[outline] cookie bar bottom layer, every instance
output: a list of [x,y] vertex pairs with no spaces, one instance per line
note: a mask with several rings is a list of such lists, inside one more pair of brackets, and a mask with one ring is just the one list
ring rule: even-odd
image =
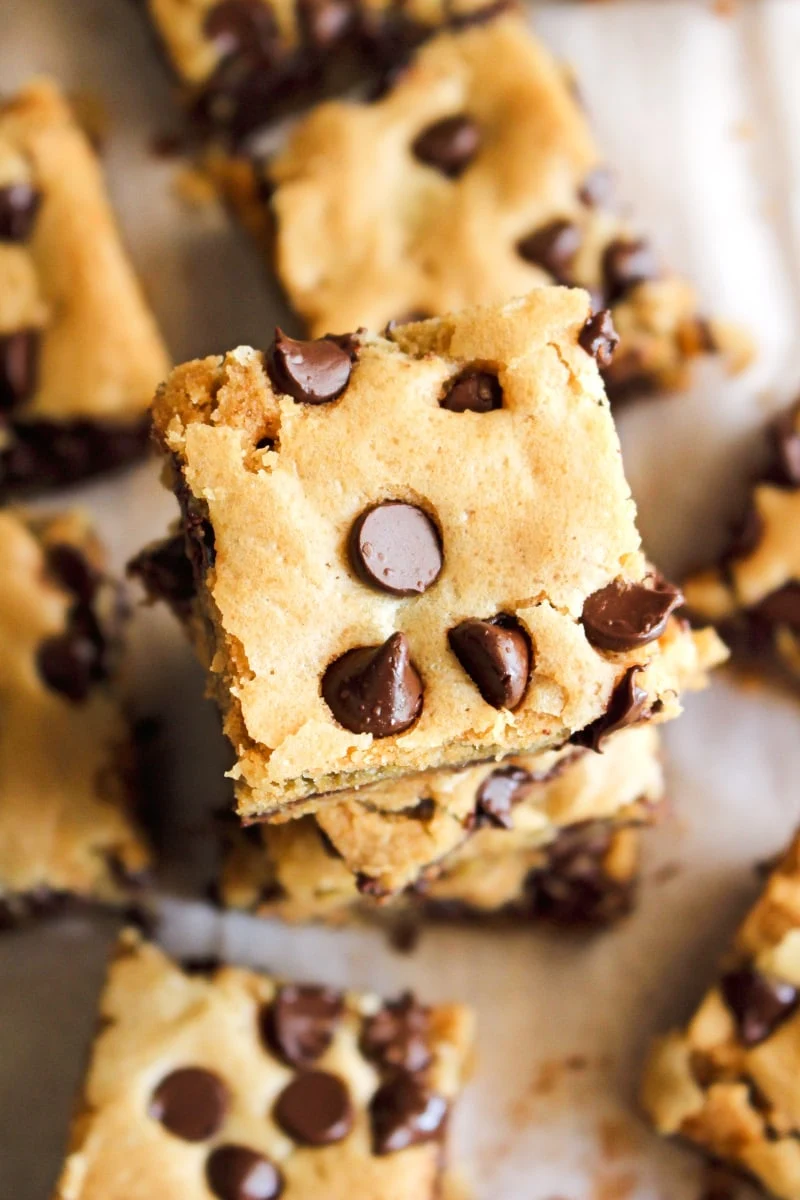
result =
[[768,877],[763,893],[739,929],[718,978],[685,1028],[669,1033],[656,1044],[646,1072],[642,1096],[644,1106],[660,1134],[679,1135],[703,1148],[709,1155],[749,1174],[770,1192],[784,1200],[800,1198],[800,1067],[800,835],[796,835],[787,853]]
[[90,419],[57,421],[10,422],[0,434],[0,500],[7,495],[19,495],[66,485],[114,470],[145,456],[150,444],[150,424],[149,417],[129,422],[110,421]]
[[53,1200],[146,1200],[156,1194],[166,1200],[239,1200],[243,1197],[278,1200],[435,1200],[443,1173],[449,1112],[465,1078],[472,1042],[472,1015],[460,1005],[424,1007],[407,994],[395,1001],[302,984],[280,983],[253,971],[222,966],[197,973],[168,959],[161,951],[129,930],[122,936],[100,1005],[100,1027],[73,1129],[70,1150]]
[[639,830],[605,821],[589,821],[565,829],[548,845],[522,848],[512,844],[506,852],[476,853],[477,835],[466,852],[454,852],[401,893],[389,899],[364,876],[353,875],[313,818],[306,817],[277,826],[261,826],[228,831],[227,849],[216,894],[222,906],[243,909],[265,917],[276,917],[291,922],[320,921],[338,924],[365,919],[392,922],[404,918],[508,920],[514,922],[544,919],[560,925],[602,925],[628,913],[633,906],[638,878]]
[[149,865],[149,853],[134,821],[133,739],[116,688],[122,617],[120,589],[105,576],[103,551],[83,518],[73,513],[45,517],[6,510],[0,516],[0,734],[0,924],[4,927],[81,902],[126,905],[143,881]]

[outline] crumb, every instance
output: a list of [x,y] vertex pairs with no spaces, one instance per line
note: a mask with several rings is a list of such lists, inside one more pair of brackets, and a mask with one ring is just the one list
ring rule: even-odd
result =
[[111,127],[111,120],[104,100],[98,93],[83,89],[69,93],[68,99],[76,120],[97,153],[101,153],[108,141]]
[[178,198],[188,207],[199,209],[208,207],[218,202],[218,194],[212,178],[204,171],[194,166],[184,166],[176,174],[174,178],[174,191]]

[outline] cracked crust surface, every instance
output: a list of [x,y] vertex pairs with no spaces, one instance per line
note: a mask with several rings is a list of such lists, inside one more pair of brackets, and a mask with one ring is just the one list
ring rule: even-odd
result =
[[75,514],[29,518],[7,510],[0,514],[0,753],[0,925],[46,910],[63,896],[116,904],[131,900],[130,887],[148,866],[149,855],[129,815],[132,801],[131,738],[113,682],[113,672],[91,684],[84,697],[74,700],[49,684],[39,666],[42,645],[62,636],[71,622],[97,620],[109,654],[119,599],[116,587],[100,581],[90,604],[83,606],[52,570],[50,554],[69,546],[99,574],[104,557],[85,521]]
[[[123,935],[100,1004],[101,1029],[96,1039],[67,1159],[53,1200],[147,1200],[155,1193],[167,1200],[197,1200],[239,1194],[214,1185],[210,1165],[224,1147],[239,1146],[267,1161],[260,1181],[278,1174],[283,1200],[349,1200],[356,1195],[376,1200],[434,1200],[444,1165],[444,1122],[438,1135],[386,1153],[374,1153],[370,1125],[376,1093],[388,1075],[387,1064],[361,1050],[371,1019],[384,1012],[381,1000],[372,994],[324,993],[332,1014],[317,1030],[313,1054],[302,1063],[312,1086],[322,1072],[337,1079],[349,1096],[350,1130],[328,1145],[303,1145],[288,1134],[276,1116],[278,1097],[303,1074],[265,1039],[266,1017],[282,1002],[283,1028],[291,1033],[291,987],[251,970],[221,966],[205,974],[190,974],[131,931]],[[441,1005],[427,1009],[414,1006],[416,1049],[427,1057],[414,1077],[449,1109],[462,1087],[471,1050],[472,1013],[460,1005]],[[193,1073],[165,1117],[177,1130],[170,1131],[154,1114],[153,1096],[177,1069]],[[189,1141],[180,1127],[199,1115],[208,1121]],[[314,1008],[306,1023],[298,1012],[297,1037],[314,1033]],[[313,1123],[313,1097],[306,1105]]]
[[[340,101],[323,104],[291,130],[286,146],[270,160],[266,172],[243,161],[216,164],[221,184],[247,227],[265,241],[285,292],[312,336],[364,326],[375,330],[412,312],[435,316],[473,304],[498,302],[553,282],[575,283],[599,298],[594,307],[610,307],[622,344],[606,375],[610,397],[683,385],[691,357],[712,349],[723,350],[738,369],[750,356],[749,341],[721,323],[700,320],[694,288],[652,262],[652,277],[608,285],[602,262],[611,243],[641,236],[619,210],[608,182],[591,201],[585,196],[604,165],[567,74],[517,17],[505,16],[478,27],[442,33],[421,48],[393,86],[373,102]],[[456,179],[415,155],[416,138],[439,121],[462,116],[475,123],[480,141],[473,158]],[[558,264],[566,274],[522,256],[517,244],[555,222],[570,223],[580,246]],[[486,63],[503,63],[503,69],[487,75]]]
[[796,1200],[800,1194],[800,1144],[796,1135],[800,1122],[800,1005],[800,837],[796,836],[781,863],[771,872],[762,895],[738,931],[718,982],[709,990],[689,1024],[662,1037],[653,1049],[645,1077],[642,1102],[659,1133],[679,1136],[703,1148],[708,1154],[750,1174],[765,1190],[784,1200]]
[[[211,686],[223,710],[226,731],[235,748],[239,813],[245,817],[274,813],[294,801],[415,771],[553,747],[605,714],[614,688],[632,667],[641,667],[637,681],[663,718],[679,711],[675,662],[685,660],[687,678],[703,671],[696,645],[680,623],[672,620],[662,638],[625,653],[604,653],[591,646],[579,620],[586,597],[618,577],[639,581],[647,575],[616,435],[596,365],[576,341],[590,310],[584,292],[542,288],[520,300],[397,329],[393,341],[359,333],[348,387],[333,404],[304,405],[273,389],[260,352],[246,348],[179,368],[159,392],[153,408],[156,432],[171,462],[171,482],[179,493],[201,503],[213,537],[213,554],[201,576],[199,598],[208,627]],[[407,732],[380,738],[348,731],[336,721],[319,688],[328,663],[354,646],[380,643],[397,630],[406,635],[425,688],[421,715]],[[349,529],[365,507],[388,498],[420,503],[435,516],[445,552],[441,578],[423,595],[403,598],[372,591],[352,573],[345,550]],[[487,704],[448,647],[447,631],[467,617],[486,618],[502,611],[516,619],[530,638],[535,664],[523,700],[513,712]],[[487,413],[452,413],[438,403],[449,382],[476,362],[496,372],[503,389],[503,408]]]

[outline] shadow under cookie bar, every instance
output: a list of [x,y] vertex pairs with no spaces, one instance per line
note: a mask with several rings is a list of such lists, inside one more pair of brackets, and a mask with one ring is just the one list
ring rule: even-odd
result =
[[438,29],[482,22],[513,6],[510,0],[410,0],[401,4],[387,0],[135,0],[146,13],[168,65],[179,82],[187,110],[199,131],[239,142],[289,110],[332,91],[344,89],[365,76],[372,78],[404,61],[413,49]]
[[718,978],[685,1028],[667,1033],[654,1046],[644,1078],[641,1101],[659,1133],[677,1136],[699,1147],[716,1160],[749,1174],[764,1190],[784,1200],[800,1198],[800,1143],[797,1138],[798,1118],[797,1062],[800,1055],[800,838],[797,834],[782,859],[769,874],[761,896],[738,930]]
[[[291,305],[312,337],[362,326],[375,330],[480,303],[498,303],[548,283],[584,287],[596,310],[610,309],[620,342],[616,354],[601,366],[611,402],[685,386],[697,355],[721,353],[733,370],[745,366],[752,353],[751,340],[741,331],[702,315],[693,286],[664,268],[647,237],[621,211],[611,170],[600,155],[571,79],[516,15],[506,15],[479,27],[442,32],[423,46],[380,94],[368,100],[332,102],[320,106],[292,127],[282,147],[265,159],[215,156],[210,164],[231,207],[262,248]],[[503,70],[487,74],[486,63],[503,62]]]
[[179,368],[156,396],[153,419],[179,503],[195,576],[202,656],[238,760],[234,772],[240,816],[250,818],[278,813],[316,797],[437,767],[452,767],[577,742],[598,746],[610,729],[655,715],[664,720],[678,713],[681,681],[702,686],[705,665],[725,655],[711,634],[696,641],[670,614],[680,595],[649,569],[641,553],[615,432],[585,328],[591,322],[586,295],[572,289],[539,289],[526,298],[396,330],[391,340],[364,333],[297,343],[279,332],[266,354],[246,348]]
[[736,662],[774,671],[776,667],[796,681],[800,675],[800,400],[772,419],[764,432],[766,453],[760,473],[751,487],[745,514],[724,554],[716,565],[697,571],[687,579],[684,588],[688,609],[694,620],[716,623],[730,645]]
[[423,1006],[409,992],[393,1000],[302,983],[281,982],[251,970],[213,964],[199,971],[176,962],[129,930],[121,937],[100,1004],[100,1024],[55,1200],[123,1200],[130,1195],[131,1165],[134,1161],[137,1187],[171,1200],[256,1197],[260,1200],[319,1200],[321,1180],[326,1194],[374,1200],[436,1200],[446,1167],[448,1118],[469,1070],[473,1036],[472,1012],[460,1005]]
[[125,907],[139,898],[150,866],[150,854],[135,819],[136,789],[133,737],[115,687],[124,613],[119,588],[105,575],[103,551],[84,519],[74,514],[24,516],[8,510],[0,513],[0,690],[3,694],[1,727],[4,752],[0,766],[0,929],[87,903]]
[[154,390],[169,369],[166,352],[122,244],[95,153],[54,83],[37,79],[0,105],[0,500],[25,492],[44,491],[110,470],[143,455],[149,442],[147,409]]

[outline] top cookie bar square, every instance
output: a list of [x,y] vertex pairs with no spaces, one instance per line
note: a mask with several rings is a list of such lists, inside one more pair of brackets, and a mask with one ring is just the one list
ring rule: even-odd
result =
[[298,343],[279,333],[266,354],[247,348],[179,367],[159,392],[153,407],[156,432],[173,466],[170,479],[181,501],[211,647],[211,677],[236,751],[239,811],[245,816],[268,814],[301,799],[435,766],[454,765],[557,745],[596,721],[630,721],[670,702],[659,690],[669,615],[680,596],[647,571],[615,431],[595,360],[597,325],[584,292],[553,287],[508,303],[403,327],[387,339],[365,333]]

